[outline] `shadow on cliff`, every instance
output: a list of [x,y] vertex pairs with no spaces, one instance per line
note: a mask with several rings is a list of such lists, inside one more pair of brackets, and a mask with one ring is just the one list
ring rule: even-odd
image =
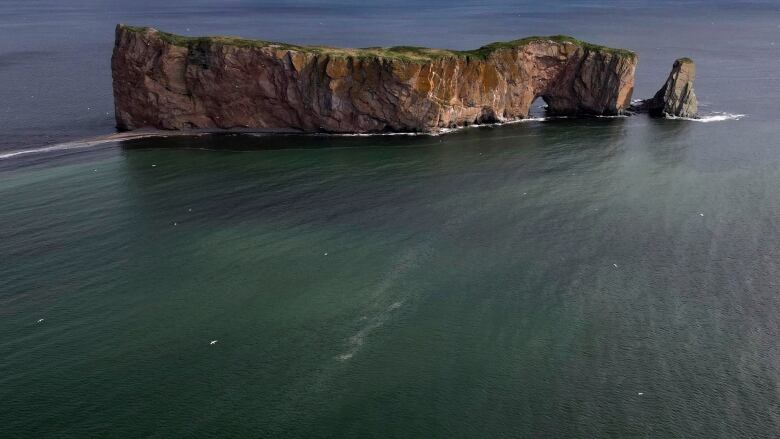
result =
[[258,134],[248,133],[219,133],[184,135],[180,133],[166,137],[148,137],[124,140],[119,143],[123,149],[188,149],[243,152],[252,151],[291,149],[350,148],[383,147],[419,147],[466,140],[483,141],[507,136],[531,134],[549,136],[551,140],[557,140],[561,135],[566,136],[573,134],[588,136],[594,134],[600,136],[606,133],[621,134],[617,131],[625,124],[622,118],[591,118],[544,117],[544,112],[532,115],[532,119],[512,123],[485,125],[473,125],[436,135],[404,133],[377,135]]
[[249,151],[291,149],[347,148],[354,147],[379,146],[417,146],[429,144],[437,141],[438,136],[418,135],[387,135],[363,136],[309,135],[294,135],[232,133],[195,135],[177,135],[169,137],[153,137],[128,140],[122,142],[121,146],[126,149],[191,149],[225,151]]

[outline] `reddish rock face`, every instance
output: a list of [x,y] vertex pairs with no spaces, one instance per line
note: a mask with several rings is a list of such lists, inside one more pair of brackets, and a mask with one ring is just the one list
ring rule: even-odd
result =
[[226,129],[241,128],[358,133],[397,131],[428,132],[475,123],[497,122],[525,118],[533,101],[541,96],[553,113],[611,115],[618,114],[629,106],[633,89],[636,55],[574,42],[542,38],[534,39],[513,47],[502,46],[478,57],[449,52],[433,57],[414,57],[371,55],[368,51],[335,50],[331,52],[277,44],[235,43],[247,40],[176,38],[150,28],[140,29],[118,25],[112,62],[113,81],[117,127],[123,130],[142,128],[177,129]]

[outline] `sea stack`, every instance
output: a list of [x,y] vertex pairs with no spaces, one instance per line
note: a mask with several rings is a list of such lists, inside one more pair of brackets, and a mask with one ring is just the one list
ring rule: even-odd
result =
[[671,72],[663,87],[658,91],[652,99],[647,100],[644,104],[650,115],[660,117],[669,116],[676,117],[693,118],[697,117],[698,105],[694,89],[694,84],[696,69],[694,62],[688,58],[680,58],[675,61]]
[[426,132],[478,123],[498,122],[526,118],[532,103],[541,96],[552,113],[571,115],[618,115],[630,106],[637,56],[631,51],[594,45],[564,36],[540,37],[490,44],[469,52],[404,46],[387,48],[348,49],[293,45],[230,37],[183,37],[156,30],[118,25],[112,61],[113,85],[117,128],[124,130],[143,128],[173,129],[245,129],[343,133]]

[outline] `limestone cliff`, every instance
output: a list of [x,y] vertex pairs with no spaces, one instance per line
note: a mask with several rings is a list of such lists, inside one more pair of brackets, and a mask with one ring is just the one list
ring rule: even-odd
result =
[[637,57],[633,52],[588,44],[564,36],[536,37],[485,46],[469,52],[407,47],[352,49],[299,46],[228,37],[182,37],[147,28],[118,25],[112,63],[117,128],[125,130],[147,127],[166,129],[222,129],[243,128],[358,133],[393,131],[430,131],[475,123],[497,122],[527,117],[533,100],[541,96],[553,113],[610,115],[619,114],[630,105]]
[[647,111],[654,116],[669,116],[693,118],[697,117],[698,104],[694,89],[694,83],[696,70],[694,62],[688,58],[680,58],[674,62],[673,67],[666,82],[654,97],[644,102]]

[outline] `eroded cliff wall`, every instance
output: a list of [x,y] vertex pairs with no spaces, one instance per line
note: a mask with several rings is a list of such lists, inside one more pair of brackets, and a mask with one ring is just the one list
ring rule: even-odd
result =
[[666,81],[662,87],[653,98],[646,100],[644,104],[651,115],[656,116],[695,118],[697,117],[698,103],[694,88],[694,84],[696,73],[696,68],[694,62],[689,58],[680,58],[675,61],[671,71]]
[[226,37],[182,37],[147,28],[118,25],[112,67],[117,127],[124,130],[141,128],[180,129],[198,128],[211,129],[245,128],[358,133],[393,131],[430,131],[475,123],[496,122],[527,117],[532,101],[542,96],[553,113],[615,115],[630,106],[637,58],[632,52],[587,44],[568,37],[533,37],[505,43],[495,43],[473,51],[452,51],[410,47],[350,49],[298,46]]

